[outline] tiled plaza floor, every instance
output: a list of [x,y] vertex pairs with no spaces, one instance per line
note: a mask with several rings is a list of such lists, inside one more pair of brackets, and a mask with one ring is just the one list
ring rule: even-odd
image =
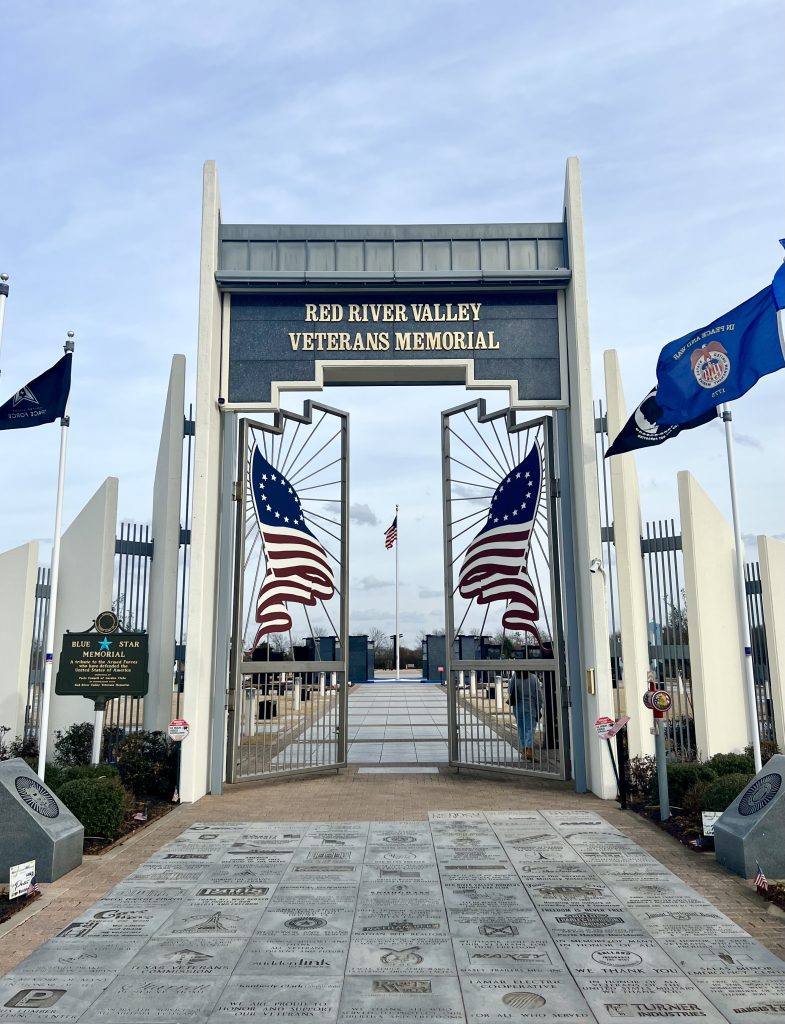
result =
[[341,1022],[444,1021],[492,1024],[511,1021],[608,1022],[636,1019],[781,1022],[785,1015],[785,964],[605,818],[589,810],[431,811],[428,821],[194,822],[91,906],[85,906],[46,943],[0,982],[0,1021],[143,1022],[267,1020]]
[[438,764],[447,762],[447,700],[445,691],[438,685],[393,682],[389,684],[363,684],[353,687],[348,704],[348,760],[350,764]]

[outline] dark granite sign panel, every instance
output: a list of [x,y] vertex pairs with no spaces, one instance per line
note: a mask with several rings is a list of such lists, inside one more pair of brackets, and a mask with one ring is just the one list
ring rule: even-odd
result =
[[364,294],[296,297],[286,295],[234,294],[231,303],[228,401],[235,403],[270,402],[272,382],[313,381],[316,361],[339,362],[373,361],[472,360],[476,380],[517,380],[520,399],[559,400],[562,396],[556,295],[552,293],[501,295],[474,292],[455,295],[416,293],[400,296]]

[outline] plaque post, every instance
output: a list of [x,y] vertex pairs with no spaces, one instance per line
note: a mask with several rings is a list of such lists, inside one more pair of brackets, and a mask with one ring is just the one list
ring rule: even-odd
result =
[[94,703],[94,726],[91,761],[91,765],[97,765],[101,762],[101,757],[103,734],[103,725],[106,703],[106,699],[96,699]]

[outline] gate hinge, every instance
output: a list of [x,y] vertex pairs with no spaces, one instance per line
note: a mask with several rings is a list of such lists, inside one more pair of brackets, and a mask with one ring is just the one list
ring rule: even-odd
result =
[[232,501],[240,501],[240,484],[238,481],[234,481],[232,485]]
[[551,477],[551,497],[554,498],[561,497],[560,478],[556,477]]

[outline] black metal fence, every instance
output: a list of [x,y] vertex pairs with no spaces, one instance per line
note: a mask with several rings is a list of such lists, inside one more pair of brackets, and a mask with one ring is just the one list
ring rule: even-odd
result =
[[[115,544],[115,561],[112,606],[125,630],[147,630],[150,571],[154,552],[150,525],[121,522]],[[189,563],[194,425],[193,406],[189,406],[189,417],[184,419],[184,448],[181,511],[180,547],[175,635],[172,639],[174,703],[176,716],[180,715],[185,676],[187,613],[186,599]],[[49,568],[39,567],[36,587],[33,634],[28,679],[28,694],[25,715],[24,739],[37,739],[40,724],[45,655],[45,641],[49,607]],[[116,741],[130,731],[142,729],[144,698],[120,697],[107,703],[104,720],[106,738],[110,752]]]
[[[641,551],[645,570],[648,640],[650,667],[658,684],[671,694],[673,705],[668,717],[666,740],[669,757],[675,760],[689,759],[706,752],[697,751],[694,723],[688,613],[685,594],[681,536],[674,519],[646,522],[641,540]],[[595,406],[596,449],[600,471],[600,510],[609,607],[609,638],[614,687],[624,678],[617,599],[617,584],[609,468],[604,456],[608,446],[607,419],[600,401]],[[747,563],[745,574],[760,739],[776,741],[778,734],[774,716],[759,563]],[[625,692],[627,701],[639,699],[644,685],[641,680],[637,686],[632,683]],[[785,725],[780,723],[779,736],[785,731]]]
[[750,632],[754,678],[760,739],[780,743],[784,734],[783,723],[779,723],[779,729],[775,720],[771,688],[771,678],[759,562],[750,562],[745,565],[745,583]]

